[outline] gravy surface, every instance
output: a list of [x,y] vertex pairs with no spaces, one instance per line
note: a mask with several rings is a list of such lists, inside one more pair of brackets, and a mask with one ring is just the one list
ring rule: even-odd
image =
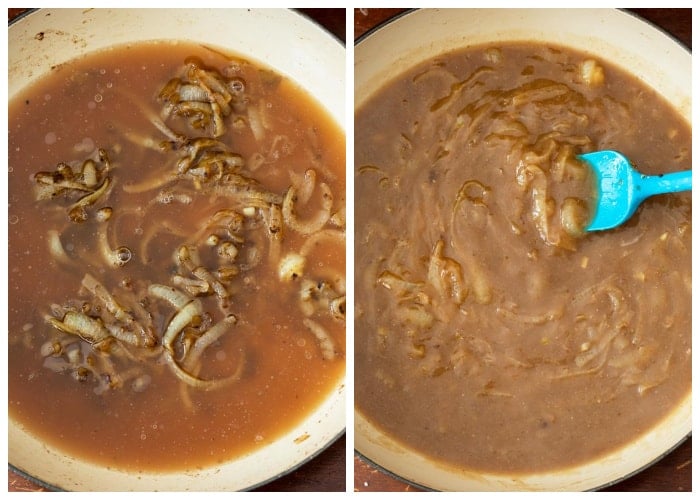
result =
[[[189,43],[156,42],[115,48],[65,64],[9,102],[9,415],[52,445],[88,460],[123,469],[156,471],[200,467],[225,461],[270,443],[312,412],[345,375],[345,316],[328,312],[329,297],[344,301],[344,239],[345,145],[343,133],[320,106],[293,83],[257,63]],[[193,103],[176,103],[167,116],[162,110],[165,83],[184,77],[187,68],[206,79],[192,64],[211,71],[205,85],[215,88],[214,73],[226,76],[230,92],[244,91],[244,98],[232,105],[216,140],[203,139],[199,150],[180,135],[208,137],[212,126],[209,93],[194,85],[180,85],[180,95],[190,94]],[[112,182],[105,196],[75,212],[69,209],[76,197],[62,193],[36,200],[37,172],[58,172],[63,161],[75,172],[75,181],[87,182],[86,157]],[[167,346],[163,334],[179,313],[165,298],[150,292],[152,283],[170,287],[181,297],[202,307]],[[280,208],[291,185],[312,187],[305,201],[292,200],[294,220],[300,224],[316,217],[319,210],[334,217],[315,219],[318,232],[337,238],[309,236],[287,225]],[[111,335],[104,341],[64,332],[69,316],[107,327]],[[230,326],[202,352],[198,362],[189,362],[185,350],[219,324]],[[287,280],[280,277],[283,256],[304,253],[305,267]],[[306,278],[329,292],[300,298]],[[133,338],[135,320],[148,325],[149,339]],[[221,185],[226,175],[242,177],[246,188]],[[302,182],[310,168],[315,171],[315,187]],[[109,155],[109,171],[101,164],[99,147]],[[125,311],[109,304],[101,290],[106,290]],[[45,175],[48,183],[66,180],[54,173]],[[333,196],[329,202],[318,190],[324,185]],[[215,382],[230,378],[235,382],[222,388]],[[192,255],[188,260],[180,252],[185,246]],[[254,198],[264,191],[266,200]]]
[[594,150],[615,149],[627,154],[642,172],[653,174],[691,168],[691,128],[668,104],[640,81],[611,64],[565,48],[516,43],[495,47],[475,47],[444,55],[420,64],[381,89],[355,112],[355,408],[391,437],[431,458],[462,469],[503,473],[541,472],[573,466],[595,459],[635,439],[669,413],[691,390],[691,199],[689,194],[660,196],[645,202],[631,221],[618,230],[582,235],[589,214],[593,183],[575,155]]

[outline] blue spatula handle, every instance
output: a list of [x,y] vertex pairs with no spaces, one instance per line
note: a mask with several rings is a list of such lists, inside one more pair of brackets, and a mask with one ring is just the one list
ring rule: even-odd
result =
[[691,190],[692,188],[692,170],[682,171],[658,175],[648,175],[640,174],[635,180],[635,187],[641,200],[653,195]]

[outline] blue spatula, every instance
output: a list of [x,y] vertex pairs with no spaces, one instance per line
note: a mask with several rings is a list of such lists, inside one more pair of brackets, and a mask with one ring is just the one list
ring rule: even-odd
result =
[[578,157],[589,164],[597,179],[596,185],[597,193],[593,218],[585,230],[592,231],[611,229],[622,224],[630,218],[643,200],[653,195],[691,190],[692,186],[692,175],[690,170],[658,175],[645,175],[638,172],[624,155],[615,151],[606,150],[583,154]]

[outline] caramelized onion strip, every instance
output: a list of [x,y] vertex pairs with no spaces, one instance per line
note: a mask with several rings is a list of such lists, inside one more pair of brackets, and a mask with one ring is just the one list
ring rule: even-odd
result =
[[169,352],[173,351],[172,343],[180,332],[187,326],[195,322],[197,318],[201,317],[203,310],[201,303],[198,299],[193,299],[182,308],[175,315],[170,321],[163,335],[162,344],[165,349]]
[[237,319],[234,315],[229,315],[211,327],[195,341],[192,347],[188,352],[186,357],[183,362],[183,366],[188,372],[192,372],[193,368],[201,361],[201,357],[205,350],[230,330],[231,327],[236,324]]
[[176,377],[186,384],[195,388],[205,391],[217,390],[228,386],[240,380],[245,364],[243,360],[239,363],[236,372],[228,377],[210,380],[205,380],[195,376],[183,369],[174,358],[171,352],[166,351],[165,356],[166,363]]
[[321,191],[321,207],[314,216],[305,220],[300,220],[296,213],[296,205],[299,200],[296,187],[290,186],[284,198],[282,206],[282,211],[284,219],[287,225],[295,231],[305,235],[308,235],[321,230],[330,218],[333,201],[333,195],[328,185],[324,183],[320,183],[319,187]]
[[323,359],[328,360],[332,360],[336,358],[336,348],[335,343],[326,330],[318,323],[308,318],[304,318],[303,322],[306,327],[313,333],[317,340],[320,348]]
[[68,255],[65,250],[61,241],[59,233],[57,230],[52,229],[47,232],[47,234],[49,249],[51,254],[57,262],[63,265],[69,265],[73,264],[73,262]]
[[96,344],[109,338],[110,334],[100,319],[90,317],[85,314],[74,311],[67,311],[62,320],[50,316],[46,318],[47,322],[62,332],[78,336],[90,344]]

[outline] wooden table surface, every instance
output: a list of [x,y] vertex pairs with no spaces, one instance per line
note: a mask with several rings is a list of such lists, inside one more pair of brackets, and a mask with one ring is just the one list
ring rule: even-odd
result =
[[[346,491],[346,441],[344,433],[341,437],[316,457],[289,474],[258,488],[256,491],[299,491],[303,492],[318,491]],[[298,9],[320,24],[344,42],[346,38],[346,18],[345,9]],[[12,470],[8,470],[8,491],[49,491]],[[28,9],[16,8],[9,8],[8,14],[9,21]]]
[[[691,456],[692,440],[689,438],[671,453],[654,465],[639,473],[604,490],[605,491],[691,491],[692,473],[692,465]],[[667,31],[687,46],[691,48],[691,9],[629,9]],[[385,473],[362,460],[359,456],[354,457],[354,491],[421,491]],[[369,9],[355,9],[354,18],[354,35],[356,39],[369,30],[406,9]]]

